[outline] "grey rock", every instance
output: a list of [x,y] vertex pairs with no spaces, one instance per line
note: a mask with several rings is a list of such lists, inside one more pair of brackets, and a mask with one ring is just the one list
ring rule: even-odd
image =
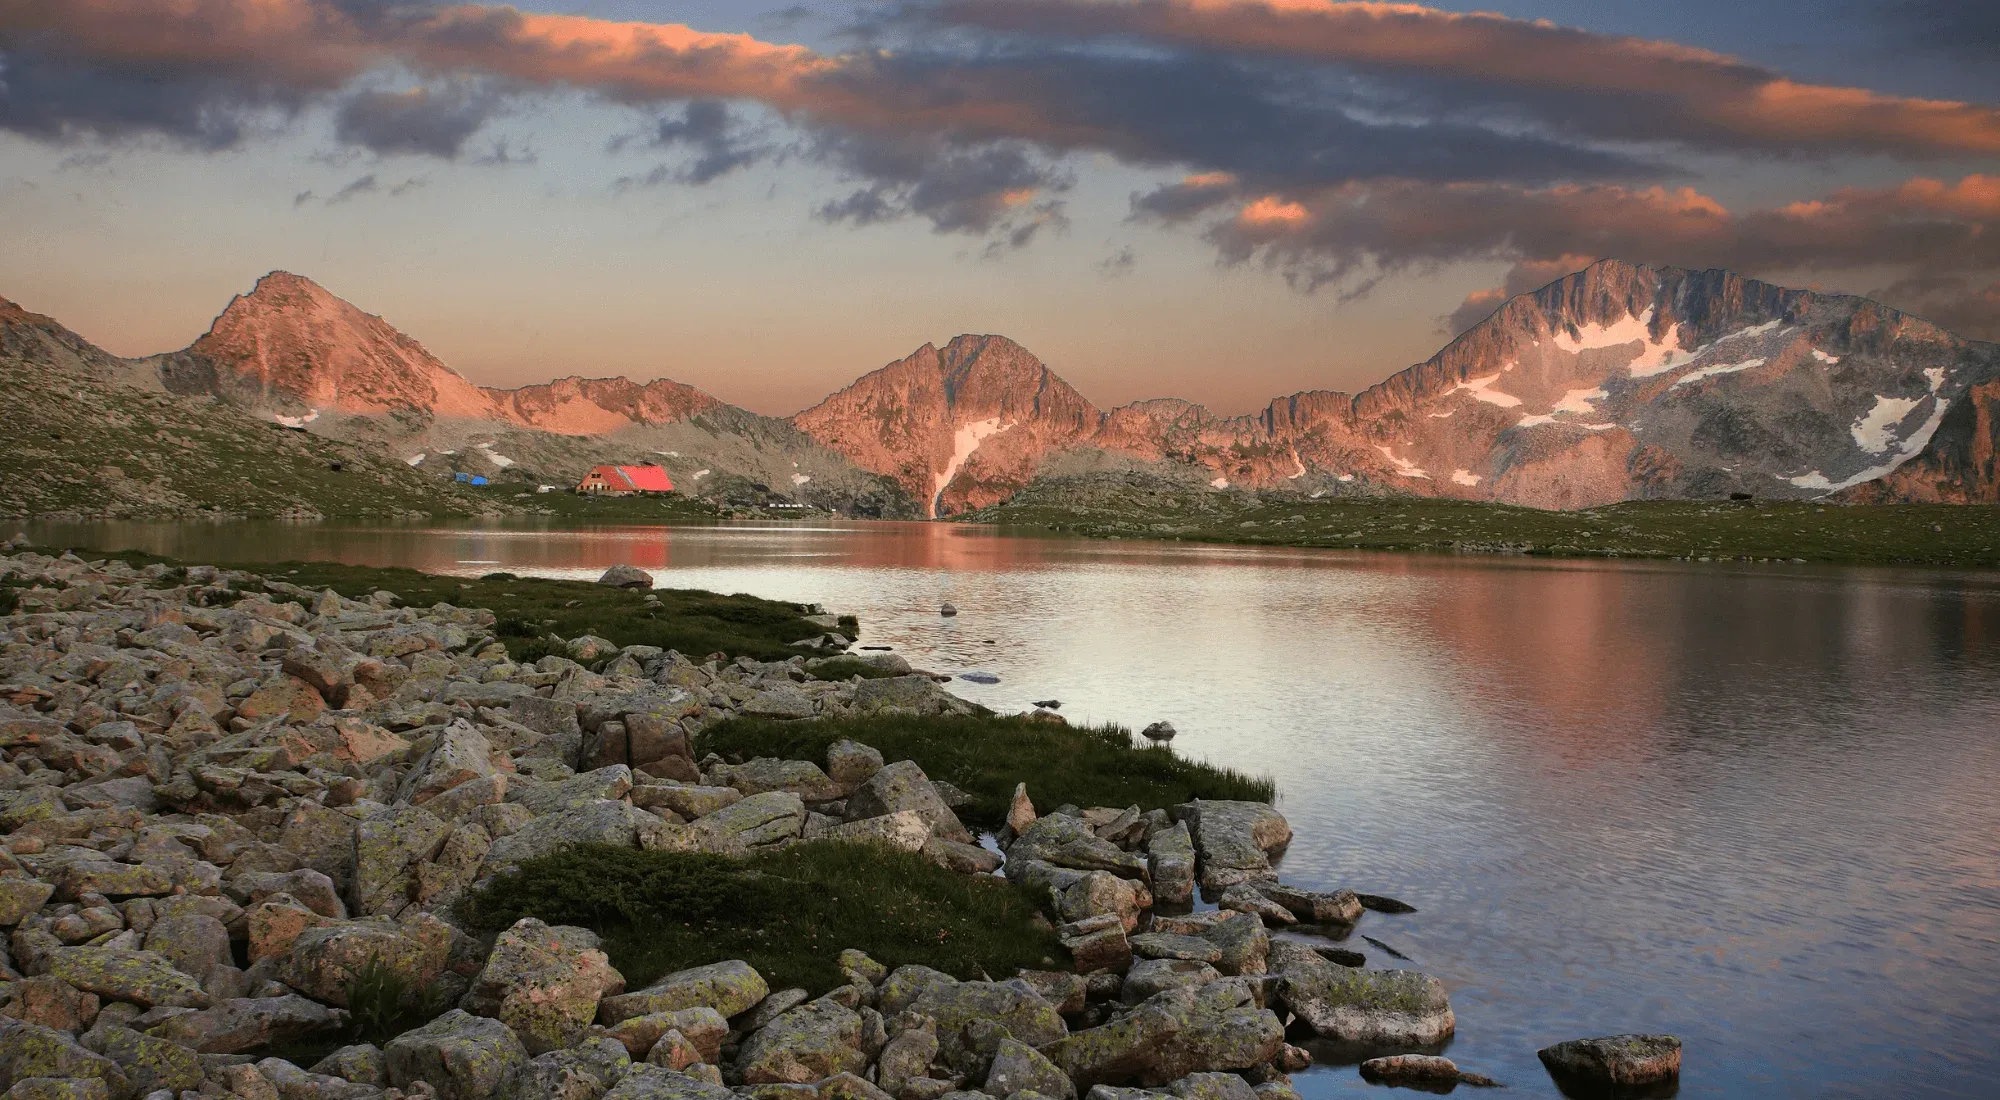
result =
[[595,1019],[600,998],[624,992],[624,980],[610,964],[595,934],[583,928],[550,925],[525,917],[500,934],[486,962],[460,1005],[473,1014],[497,1018],[509,1026],[531,1056],[573,1045]]
[[748,797],[773,791],[789,792],[808,802],[823,801],[837,797],[841,793],[832,779],[816,765],[808,761],[760,757],[739,765],[718,764],[711,773],[714,782],[734,788]]
[[1409,970],[1378,970],[1342,967],[1322,960],[1298,960],[1285,969],[1279,995],[1290,1010],[1321,1036],[1350,1042],[1409,1045],[1425,1045],[1440,1042],[1452,1035],[1456,1024],[1443,983],[1432,976]]
[[1559,1084],[1602,1089],[1654,1085],[1676,1080],[1681,1068],[1682,1044],[1676,1036],[1662,1034],[1629,1034],[1567,1041],[1538,1051],[1538,1057]]
[[495,1100],[598,1100],[625,1077],[633,1065],[627,1050],[614,1040],[598,1038],[588,1040],[575,1047],[547,1052],[537,1056],[515,1069],[502,1086]]
[[1266,803],[1223,800],[1197,800],[1172,808],[1174,818],[1187,824],[1197,852],[1200,883],[1205,888],[1220,890],[1237,883],[1275,881],[1269,862],[1269,853],[1282,850],[1291,840],[1291,830],[1285,819]]
[[746,1040],[738,1057],[737,1068],[746,1084],[811,1082],[840,1073],[858,1071],[866,1066],[866,1059],[860,1048],[862,1023],[860,1015],[832,1001],[821,998],[782,1015]]
[[533,819],[509,834],[495,840],[486,857],[483,873],[493,874],[512,869],[529,859],[580,843],[604,843],[622,847],[638,847],[641,828],[652,829],[664,824],[658,818],[625,802],[608,800],[593,802]]
[[630,565],[621,563],[611,567],[597,580],[597,584],[620,588],[633,588],[650,589],[655,587],[654,579],[649,573]]
[[1050,1061],[1031,1046],[1011,1038],[1000,1041],[982,1091],[992,1097],[1007,1098],[1025,1090],[1058,1100],[1074,1100],[1076,1093],[1075,1085]]
[[1299,919],[1314,923],[1353,923],[1360,918],[1363,907],[1359,897],[1351,890],[1341,890],[1330,892],[1314,892],[1274,883],[1265,883],[1251,888],[1263,897],[1283,907]]
[[348,1017],[344,1011],[331,1009],[298,995],[288,995],[224,1000],[207,1009],[173,1015],[149,1028],[151,1034],[204,1054],[233,1054],[248,1050],[301,1040],[335,1032],[347,1025]]
[[426,1025],[393,1038],[384,1048],[384,1059],[391,1085],[404,1089],[421,1080],[436,1089],[440,1100],[488,1100],[517,1068],[529,1060],[521,1041],[501,1022],[452,1009]]
[[877,749],[843,738],[830,746],[827,752],[826,772],[833,784],[838,796],[845,797],[864,783],[884,766],[883,756]]
[[1189,830],[1183,821],[1168,828],[1154,832],[1147,841],[1148,863],[1154,895],[1160,904],[1178,906],[1191,904],[1195,886],[1196,854]]
[[1035,819],[1008,847],[1009,859],[1017,861],[1033,860],[1079,871],[1106,871],[1126,878],[1144,879],[1147,873],[1145,861],[1096,835],[1082,819],[1058,815],[1048,815]]
[[802,832],[806,817],[804,802],[795,794],[782,791],[773,791],[748,797],[697,820],[690,829],[720,838],[729,838],[748,847],[754,848],[798,837]]
[[1206,962],[1176,959],[1145,959],[1134,963],[1126,975],[1119,995],[1126,1004],[1137,1004],[1169,989],[1200,987],[1221,978],[1222,974]]
[[1233,1073],[1197,1072],[1173,1081],[1166,1086],[1169,1093],[1184,1100],[1258,1100],[1252,1087],[1242,1076]]
[[742,960],[731,960],[675,972],[664,976],[642,990],[602,998],[599,1007],[599,1022],[609,1026],[633,1017],[700,1006],[712,1008],[726,1017],[733,1017],[754,1007],[769,994],[768,984],[756,970]]
[[853,821],[909,810],[917,812],[930,824],[932,834],[943,839],[967,843],[974,839],[929,781],[922,769],[913,761],[906,760],[887,765],[854,790],[847,800],[845,819]]
[[698,1079],[685,1073],[650,1065],[635,1064],[610,1091],[604,1094],[603,1100],[736,1100],[736,1095],[720,1085]]
[[308,1068],[312,1073],[337,1077],[357,1084],[382,1085],[387,1084],[387,1073],[382,1051],[372,1044],[356,1044],[339,1048]]

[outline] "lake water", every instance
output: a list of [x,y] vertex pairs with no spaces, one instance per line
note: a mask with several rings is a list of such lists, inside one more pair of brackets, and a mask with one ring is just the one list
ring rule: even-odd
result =
[[[863,644],[891,645],[927,668],[998,675],[995,685],[954,682],[955,691],[1005,711],[1053,696],[1072,720],[1176,724],[1181,752],[1276,777],[1296,837],[1280,868],[1295,883],[1391,894],[1419,906],[1415,916],[1366,915],[1353,942],[1376,965],[1418,966],[1448,982],[1459,1026],[1448,1056],[1526,1096],[1556,1096],[1533,1051],[1558,1039],[1631,1031],[1675,1032],[1686,1040],[1683,1097],[2000,1096],[2000,575],[1792,567],[1467,559],[1008,537],[975,527],[921,524],[532,531],[108,525],[30,528],[43,543],[142,548],[195,560],[311,559],[587,578],[620,561],[654,571],[661,583],[820,603],[861,617]],[[1297,1078],[1308,1100],[1369,1090],[1351,1066],[1319,1066]],[[1401,964],[1360,934],[1407,954]]]

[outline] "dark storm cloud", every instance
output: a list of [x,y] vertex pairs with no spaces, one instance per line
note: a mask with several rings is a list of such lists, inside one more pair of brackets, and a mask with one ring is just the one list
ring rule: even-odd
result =
[[501,109],[500,96],[466,81],[436,86],[420,86],[404,90],[365,90],[352,94],[341,103],[335,113],[335,132],[339,140],[382,154],[418,154],[450,159],[458,156],[469,139]]
[[679,114],[659,119],[648,136],[650,145],[661,148],[685,147],[694,153],[694,159],[674,174],[674,179],[693,184],[704,184],[774,155],[778,151],[772,146],[748,136],[745,126],[734,118],[725,104],[712,100],[699,100],[687,104]]

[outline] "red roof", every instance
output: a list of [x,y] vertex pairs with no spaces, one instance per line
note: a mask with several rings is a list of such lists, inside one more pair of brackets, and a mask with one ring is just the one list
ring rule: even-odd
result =
[[638,465],[634,466],[600,466],[593,469],[590,476],[597,477],[612,485],[633,491],[658,492],[672,492],[674,487],[665,470],[657,465]]

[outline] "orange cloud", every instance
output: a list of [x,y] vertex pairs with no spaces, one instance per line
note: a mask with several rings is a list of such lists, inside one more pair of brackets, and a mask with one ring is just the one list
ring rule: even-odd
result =
[[940,9],[944,19],[996,29],[1140,35],[1161,41],[1473,82],[1519,94],[1519,104],[1569,131],[1613,139],[1672,140],[1701,145],[1883,151],[1926,155],[2000,152],[2000,109],[1963,102],[1885,96],[1863,89],[1801,83],[1729,55],[1667,42],[1604,34],[1484,12],[1458,13],[1420,5],[1330,0],[946,0]]

